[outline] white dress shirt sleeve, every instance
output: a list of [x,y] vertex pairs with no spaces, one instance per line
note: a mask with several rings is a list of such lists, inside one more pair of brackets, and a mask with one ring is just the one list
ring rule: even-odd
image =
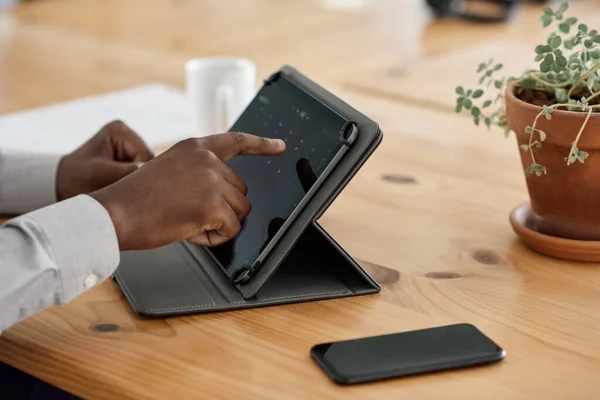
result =
[[26,213],[56,202],[56,175],[61,156],[10,151],[0,149],[0,214],[9,215]]
[[[66,303],[90,288],[110,277],[118,265],[120,258],[117,236],[111,219],[105,208],[90,196],[82,195],[50,205],[8,221],[0,228],[0,333],[20,321],[51,306]],[[24,185],[22,193],[31,191]]]

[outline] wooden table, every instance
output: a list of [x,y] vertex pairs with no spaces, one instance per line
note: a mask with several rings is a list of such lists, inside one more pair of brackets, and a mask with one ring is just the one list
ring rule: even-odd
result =
[[[357,10],[325,8],[334,1],[254,0],[47,0],[25,4],[0,15],[0,114],[158,80],[182,87],[184,61],[192,57],[231,54],[255,59],[261,78],[283,64],[292,64],[379,122],[386,136],[380,148],[322,218],[321,223],[384,287],[379,295],[232,312],[163,319],[143,319],[134,314],[113,282],[105,282],[67,305],[47,310],[7,330],[0,338],[0,359],[77,395],[92,399],[291,398],[313,399],[398,398],[593,399],[600,393],[600,266],[563,262],[533,253],[521,245],[508,225],[509,210],[528,199],[514,137],[506,139],[497,131],[486,133],[452,112],[453,87],[472,77],[468,70],[490,54],[515,62],[515,54],[527,54],[544,34],[537,32],[540,6],[524,6],[512,22],[497,26],[433,20],[421,0],[374,1]],[[473,323],[507,349],[507,360],[494,366],[342,388],[330,382],[308,357],[311,345],[321,342],[430,327],[459,322]],[[572,5],[590,24],[600,25],[600,5],[591,0]],[[98,329],[106,323],[117,330]]]

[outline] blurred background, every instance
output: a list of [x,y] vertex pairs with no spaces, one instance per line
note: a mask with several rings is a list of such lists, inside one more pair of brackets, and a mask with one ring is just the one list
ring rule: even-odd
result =
[[[0,117],[17,112],[155,83],[181,90],[185,88],[184,64],[191,58],[225,56],[250,58],[257,66],[257,83],[285,64],[292,65],[336,94],[352,93],[379,98],[399,106],[412,105],[445,112],[453,112],[455,102],[454,87],[475,83],[477,64],[492,57],[505,65],[504,74],[518,74],[533,64],[535,45],[545,42],[548,31],[541,28],[542,7],[557,5],[556,1],[477,0],[81,0],[0,0]],[[571,1],[569,13],[594,26],[600,26],[600,3],[596,0]],[[0,129],[17,131],[15,123],[0,118]]]
[[[545,1],[452,1],[451,3],[439,0],[0,0],[4,5],[0,15],[0,114],[157,80],[181,87],[183,85],[183,64],[188,58],[227,55],[247,57],[256,62],[260,79],[283,64],[291,64],[324,84],[344,85],[358,90],[382,91],[401,100],[407,96],[418,99],[444,97],[445,86],[438,94],[407,93],[401,85],[405,81],[431,85],[442,76],[462,72],[455,69],[439,70],[435,75],[411,75],[425,63],[445,58],[450,65],[455,54],[471,66],[473,62],[464,55],[484,45],[500,58],[510,58],[511,51],[519,51],[512,39],[529,49],[546,34],[539,28],[539,15]],[[581,0],[572,3],[579,14],[598,8],[597,0]],[[502,54],[497,46],[512,42],[513,49]],[[389,82],[383,85],[374,82]]]

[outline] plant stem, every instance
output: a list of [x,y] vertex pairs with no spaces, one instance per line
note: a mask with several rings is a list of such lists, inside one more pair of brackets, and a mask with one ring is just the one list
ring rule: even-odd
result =
[[585,120],[580,129],[576,138],[571,147],[567,161],[567,165],[571,165],[570,158],[570,157],[574,150],[587,124],[592,113],[592,108],[590,107]]
[[533,153],[533,149],[532,145],[533,141],[533,137],[536,131],[536,126],[538,119],[542,116],[542,112],[540,112],[535,118],[532,127],[532,131],[530,134],[529,142],[528,147],[529,145],[529,151],[532,159],[532,163],[536,164],[535,157]]
[[[600,104],[591,106],[578,105],[566,103],[562,103],[558,104],[555,104],[547,107],[550,109],[555,109],[561,107],[571,107],[580,108],[584,110],[590,109],[598,109],[600,108]],[[596,94],[600,95],[600,91]]]
[[[528,147],[529,147],[529,151],[532,158],[532,162],[536,164],[534,153],[533,155],[533,150],[532,146],[534,133],[536,132],[536,126],[539,119],[543,114],[543,110],[542,112],[538,113],[534,120],[532,127],[532,131],[530,135]],[[574,105],[564,103],[560,103],[558,104],[552,105],[547,108],[551,109],[555,109],[562,106],[572,106]],[[595,108],[600,108],[600,105],[596,106],[590,106],[590,111]],[[584,105],[583,106],[578,106],[584,109],[585,109]]]
[[587,99],[586,100],[589,104],[589,101],[599,96],[600,96],[600,91],[598,91]]
[[568,101],[569,100],[570,100],[573,90],[576,88],[592,74],[596,72],[596,71],[600,69],[600,64],[597,64],[592,68],[578,80],[578,82],[570,88],[567,94]]
[[560,84],[556,84],[552,83],[540,78],[535,74],[530,73],[529,75],[528,73],[528,77],[532,78],[541,83],[549,87],[558,88],[560,88],[568,86],[570,83],[571,82],[567,82]]

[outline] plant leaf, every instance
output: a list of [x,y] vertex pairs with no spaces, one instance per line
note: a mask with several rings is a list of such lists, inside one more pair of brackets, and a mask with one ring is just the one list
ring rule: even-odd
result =
[[569,5],[570,4],[566,1],[560,5],[558,9],[558,13],[562,14],[563,13],[568,9]]
[[543,14],[545,15],[552,16],[554,15],[554,11],[549,7],[545,7],[543,10]]
[[502,67],[503,69],[503,64],[501,63],[499,63],[495,65],[493,69],[493,71],[497,71],[501,69]]
[[455,90],[456,94],[460,95],[464,95],[465,92],[463,87],[462,86],[458,86]]
[[561,67],[566,67],[568,62],[565,56],[560,55],[556,57],[556,64],[560,66]]
[[484,102],[482,106],[482,108],[486,108],[490,106],[492,103],[492,101],[490,100],[488,100]]
[[554,72],[558,73],[562,71],[562,67],[559,65],[555,63],[556,64],[553,64],[552,68],[554,71]]
[[559,35],[552,37],[549,44],[553,49],[557,49],[562,43],[562,39]]
[[600,35],[594,35],[592,39],[594,43],[595,42],[596,43],[600,43]]
[[569,25],[565,23],[561,23],[559,26],[559,30],[563,33],[568,34],[570,31],[570,27]]
[[577,23],[578,21],[579,20],[575,17],[569,17],[562,23],[569,25],[573,25]]
[[568,97],[567,92],[568,91],[563,88],[556,88],[554,91],[558,102],[560,103],[564,103],[567,102]]
[[479,83],[480,85],[483,84],[484,80],[485,81],[486,76],[485,75],[483,76],[479,79]]
[[597,77],[594,75],[593,75],[589,77],[587,82],[587,86],[591,93],[592,92],[593,94],[594,90],[594,86],[597,80]]
[[534,174],[538,176],[538,177],[546,173],[546,168],[542,165],[536,163],[532,163],[530,166],[525,169],[525,173],[526,172],[530,174]]
[[520,146],[521,150],[525,152],[527,152],[529,150],[529,146],[526,144],[524,144]]
[[587,25],[583,24],[580,24],[578,27],[579,31],[584,33],[586,34],[588,33],[588,29]]
[[546,14],[543,14],[541,18],[542,25],[544,28],[549,26],[551,23],[553,18],[550,16]]
[[594,45],[594,42],[593,41],[588,39],[584,41],[584,46],[589,49],[590,47],[591,49]]
[[583,51],[581,54],[581,58],[584,64],[590,60],[591,58],[588,53],[588,51]]
[[527,134],[531,134],[533,132],[533,128],[530,126],[528,126],[526,127],[524,132]]
[[573,163],[575,162],[577,158],[577,154],[578,150],[577,147],[574,147],[571,151],[568,157],[568,159],[569,163]]
[[463,104],[463,106],[467,109],[471,109],[472,105],[472,101],[470,99],[466,99]]
[[542,73],[546,73],[550,71],[552,67],[553,64],[549,64],[545,62],[542,62],[542,64],[540,64],[540,70]]
[[535,172],[535,173],[538,177],[542,175],[542,174],[546,174],[546,168],[543,166],[538,164],[536,167]]
[[544,115],[549,121],[551,118],[551,114],[553,110],[554,109],[547,107],[549,106],[544,105],[542,108],[542,115]]
[[535,141],[534,143],[536,148],[539,149],[543,147],[542,143],[538,142],[540,141]]
[[545,141],[547,136],[545,132],[540,130],[538,130],[539,136],[540,136],[540,140],[541,142]]
[[564,45],[566,49],[571,50],[574,48],[574,41],[571,39],[564,41]]
[[482,96],[484,92],[482,91],[484,90],[479,89],[475,91],[474,91],[472,95],[472,98],[476,99]]
[[524,89],[533,88],[535,87],[537,82],[535,79],[531,78],[526,78],[521,81],[521,85]]
[[562,82],[570,80],[569,79],[569,73],[568,71],[564,71],[560,73],[559,73],[557,77],[557,80]]
[[473,107],[471,111],[471,114],[475,117],[479,117],[481,113],[480,109],[477,107]]
[[492,121],[490,117],[486,117],[484,120],[485,124],[488,128],[491,126]]
[[485,70],[486,68],[486,64],[484,63],[480,63],[477,70],[477,73],[479,73]]

